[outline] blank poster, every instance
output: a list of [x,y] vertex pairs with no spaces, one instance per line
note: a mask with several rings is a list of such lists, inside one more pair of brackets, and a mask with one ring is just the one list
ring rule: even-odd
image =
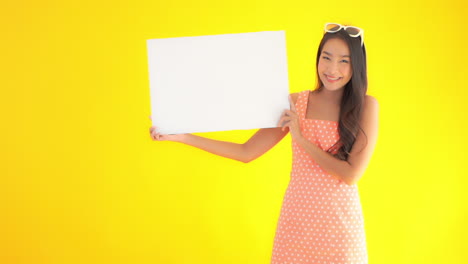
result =
[[147,40],[152,119],[161,134],[172,134],[219,131],[276,127],[283,109],[289,109],[289,91],[285,31],[267,31],[261,32],[158,39]]

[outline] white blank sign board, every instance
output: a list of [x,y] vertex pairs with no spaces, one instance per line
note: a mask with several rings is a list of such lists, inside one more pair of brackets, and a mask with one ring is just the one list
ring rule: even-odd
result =
[[289,93],[285,31],[266,31],[262,32],[156,39],[147,40],[152,119],[160,134],[173,134],[276,127],[283,109],[289,109],[288,97]]

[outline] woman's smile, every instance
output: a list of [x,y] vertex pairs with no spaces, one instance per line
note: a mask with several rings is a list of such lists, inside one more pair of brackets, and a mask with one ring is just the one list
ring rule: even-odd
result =
[[342,79],[342,77],[335,77],[328,75],[325,74],[326,78],[327,81],[331,83],[334,83]]

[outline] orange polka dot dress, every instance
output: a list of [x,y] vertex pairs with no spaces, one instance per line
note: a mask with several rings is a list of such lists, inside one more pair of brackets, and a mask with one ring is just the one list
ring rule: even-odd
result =
[[[363,219],[357,185],[348,185],[326,172],[293,140],[292,144],[293,154],[293,161],[290,181],[285,193],[274,241],[271,264],[367,264],[367,254]],[[310,91],[303,91],[299,95],[296,103],[296,107],[300,120],[302,135],[324,150],[328,150],[339,138],[337,122],[325,120],[306,119],[306,110]]]

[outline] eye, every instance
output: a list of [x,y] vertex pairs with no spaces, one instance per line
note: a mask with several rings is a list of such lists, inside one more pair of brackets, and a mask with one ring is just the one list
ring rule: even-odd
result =
[[349,63],[349,61],[347,60],[342,60],[341,62],[345,63]]
[[330,60],[330,58],[326,56],[322,56],[322,58],[326,60]]

